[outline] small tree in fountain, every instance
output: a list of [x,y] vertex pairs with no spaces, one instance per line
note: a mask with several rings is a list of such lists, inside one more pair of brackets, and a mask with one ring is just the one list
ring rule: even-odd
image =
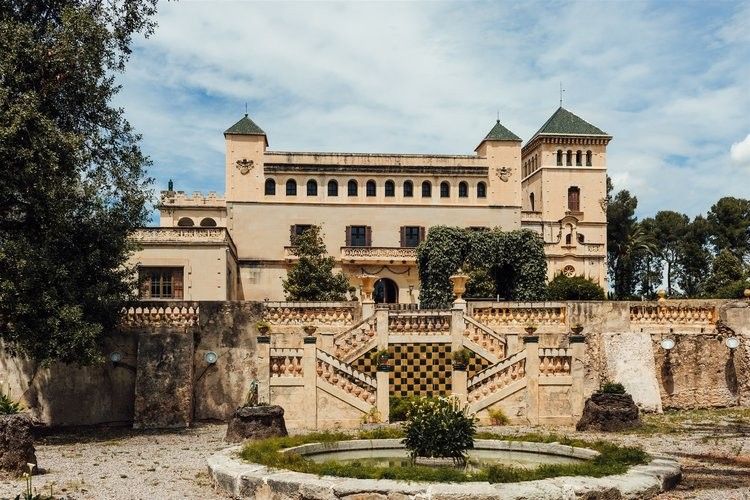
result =
[[345,275],[341,272],[334,274],[335,259],[327,254],[321,234],[321,226],[312,226],[300,233],[292,236],[292,252],[300,259],[293,264],[287,275],[287,279],[282,282],[287,301],[336,301],[345,300],[346,294],[349,289],[349,283]]
[[415,399],[408,412],[407,419],[403,424],[405,434],[404,445],[409,451],[412,461],[416,461],[417,457],[438,458],[451,458],[456,463],[465,464],[467,457],[466,450],[474,448],[475,419],[473,415],[469,415],[467,406],[462,406],[457,399],[444,397],[434,398],[423,398]]

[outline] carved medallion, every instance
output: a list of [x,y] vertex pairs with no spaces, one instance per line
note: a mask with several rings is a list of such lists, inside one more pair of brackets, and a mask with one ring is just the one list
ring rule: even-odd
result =
[[566,265],[563,269],[563,274],[567,277],[571,277],[575,276],[575,270],[574,266],[570,265]]
[[244,159],[238,160],[237,159],[236,165],[242,175],[246,175],[252,169],[254,165],[254,161],[253,160],[249,160],[242,158]]
[[511,167],[503,166],[497,168],[496,172],[499,178],[504,182],[508,182],[510,175],[511,177],[512,171]]

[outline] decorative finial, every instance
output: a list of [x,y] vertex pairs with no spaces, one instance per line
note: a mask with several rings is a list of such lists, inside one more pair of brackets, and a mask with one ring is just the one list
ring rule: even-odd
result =
[[246,101],[245,103],[245,117],[249,116],[248,115],[248,106]]
[[172,192],[174,187],[173,180],[171,179],[169,179],[168,184],[168,191]]
[[498,107],[497,114],[497,123],[500,123],[500,112]]

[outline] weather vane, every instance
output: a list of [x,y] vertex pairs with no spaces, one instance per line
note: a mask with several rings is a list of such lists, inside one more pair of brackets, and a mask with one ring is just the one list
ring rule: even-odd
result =
[[565,91],[562,86],[562,82],[560,80],[560,96],[559,103],[560,107],[562,107],[563,99],[563,94]]

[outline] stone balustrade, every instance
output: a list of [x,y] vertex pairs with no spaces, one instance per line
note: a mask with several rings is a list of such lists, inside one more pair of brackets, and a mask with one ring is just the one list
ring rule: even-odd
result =
[[231,238],[226,228],[220,227],[151,227],[147,228],[140,228],[133,233],[132,238],[135,241],[142,244],[157,243],[177,243],[194,244],[199,243],[230,244]]
[[343,362],[319,349],[317,349],[317,364],[316,369],[319,380],[322,380],[369,404],[375,404],[376,398],[377,383],[375,379],[355,370],[349,365]]
[[522,351],[501,362],[484,370],[473,377],[468,382],[468,398],[469,402],[474,402],[491,395],[501,390],[517,380],[523,379],[526,375],[525,367],[526,359],[526,352]]
[[348,358],[350,354],[359,352],[365,346],[370,344],[377,334],[376,327],[377,323],[375,315],[362,321],[350,329],[335,336],[333,343],[335,356],[342,359]]
[[226,206],[226,200],[224,196],[219,196],[215,191],[210,191],[205,195],[199,191],[195,191],[191,195],[182,191],[168,191],[164,190],[160,192],[160,201],[162,205],[204,206]]
[[199,307],[197,302],[185,302],[163,303],[153,302],[142,302],[137,305],[128,306],[122,310],[121,326],[127,328],[142,328],[163,327],[184,328],[197,325],[199,321]]
[[717,311],[715,306],[671,305],[667,304],[663,305],[653,304],[631,305],[630,310],[630,319],[631,323],[644,324],[668,324],[687,325],[706,326],[715,324],[717,317]]
[[269,365],[270,371],[270,377],[284,377],[303,378],[303,365],[302,361],[304,350],[300,348],[270,348],[270,361]]
[[360,262],[404,263],[408,263],[412,264],[416,262],[416,248],[398,247],[341,247],[341,260],[351,262],[349,263]]
[[485,349],[499,359],[504,359],[506,351],[506,341],[491,329],[480,323],[468,316],[464,316],[464,324],[465,328],[463,334],[466,338],[475,344]]
[[315,326],[328,326],[345,327],[353,324],[356,312],[354,304],[345,302],[314,302],[310,303],[298,302],[264,302],[263,307],[263,319],[271,325],[300,326],[310,325]]
[[440,312],[425,310],[423,311],[409,311],[405,312],[395,311],[389,311],[388,320],[388,326],[389,334],[394,335],[446,335],[450,334],[450,327],[451,317],[449,312]]
[[565,348],[540,348],[538,352],[540,357],[539,366],[539,370],[540,376],[563,376],[571,374],[572,350]]
[[566,307],[474,307],[472,310],[472,317],[478,322],[488,326],[523,326],[529,324],[533,324],[539,326],[547,325],[564,326],[566,321]]

